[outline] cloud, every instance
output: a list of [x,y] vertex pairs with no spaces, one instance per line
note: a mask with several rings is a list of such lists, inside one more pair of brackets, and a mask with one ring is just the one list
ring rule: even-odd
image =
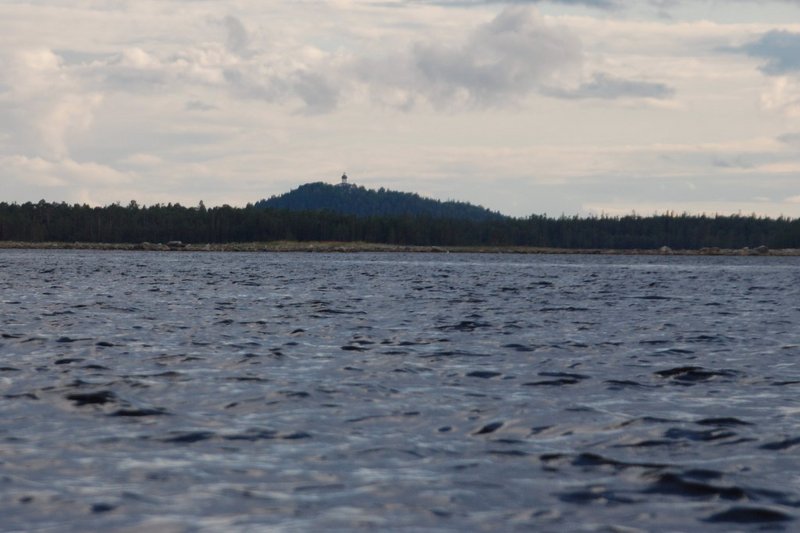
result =
[[88,65],[95,61],[109,60],[110,54],[102,53],[96,53],[84,51],[68,49],[56,49],[52,52],[59,57],[64,64],[69,65]]
[[509,6],[491,20],[462,35],[460,40],[445,42],[417,42],[411,46],[410,53],[380,58],[374,57],[363,59],[356,67],[357,77],[370,88],[376,100],[393,107],[408,111],[424,100],[436,108],[449,110],[466,107],[499,107],[518,104],[531,93],[566,99],[596,99],[600,100],[639,99],[665,100],[675,95],[675,89],[667,84],[626,78],[603,72],[595,72],[587,82],[579,83],[586,59],[579,36],[567,28],[550,23],[533,8],[524,6]]
[[517,5],[549,3],[572,6],[583,6],[602,9],[616,9],[622,6],[622,0],[427,0],[426,3],[448,6],[471,6],[500,4]]
[[387,90],[391,98],[397,99],[398,94],[403,95],[399,100],[405,104],[425,99],[439,109],[463,106],[494,106],[512,102],[551,83],[567,71],[579,69],[582,58],[580,40],[568,30],[547,23],[534,9],[515,6],[505,9],[493,19],[463,36],[462,42],[446,43],[431,41],[415,43],[404,57],[370,58],[359,63],[355,69],[363,82],[378,90]]
[[795,145],[800,146],[800,132],[792,132],[786,133],[781,135],[777,137],[777,140],[784,144],[791,145]]
[[734,51],[742,52],[752,57],[767,60],[760,68],[763,73],[774,76],[800,72],[800,33],[795,33],[783,30],[773,30],[762,35],[759,39],[734,49]]
[[241,21],[237,18],[229,15],[223,21],[226,31],[225,47],[231,52],[238,55],[243,55],[247,53],[250,43],[250,39],[247,30]]
[[[602,9],[620,9],[638,7],[638,4],[650,5],[664,11],[684,5],[701,4],[709,4],[714,0],[646,0],[642,2],[637,2],[622,0],[411,0],[411,2],[463,7],[464,6],[472,6],[502,4],[556,4],[566,6],[581,6]],[[772,0],[772,3],[797,5],[797,0]],[[753,3],[755,0],[734,0],[730,3]],[[756,0],[760,3],[764,3],[763,0]]]
[[[93,86],[96,90],[128,93],[133,96],[150,95],[161,95],[166,92],[199,91],[207,90],[240,99],[251,99],[282,105],[298,105],[300,112],[310,114],[329,112],[337,108],[339,102],[340,84],[337,64],[328,54],[306,42],[284,42],[279,50],[264,43],[254,43],[246,27],[238,18],[229,15],[221,19],[211,20],[212,28],[216,26],[218,41],[204,41],[179,48],[155,45],[128,46],[115,53],[96,58],[89,63],[71,63],[67,66],[88,85]],[[193,111],[207,111],[216,108],[195,98],[185,104],[185,109]],[[88,55],[71,52],[69,56],[81,58]]]
[[44,47],[17,51],[1,58],[0,83],[8,88],[0,97],[0,132],[7,130],[17,150],[24,152],[29,146],[36,146],[39,152],[53,158],[63,158],[69,156],[68,141],[70,137],[87,131],[91,125],[96,111],[103,99],[102,94],[85,88],[69,71],[59,56]]
[[[620,6],[620,2],[617,0],[549,0],[550,2],[558,4],[569,5],[581,5],[603,9],[616,8]],[[524,3],[525,0],[518,0],[512,3]],[[543,0],[531,0],[535,3],[539,3]]]
[[141,153],[136,153],[125,158],[120,162],[128,166],[138,168],[152,168],[163,167],[165,161],[160,157],[151,154]]
[[0,157],[0,161],[12,186],[16,182],[37,186],[44,189],[70,186],[108,188],[112,189],[121,185],[130,183],[135,179],[133,175],[119,171],[111,167],[92,162],[79,162],[71,159],[51,160],[39,157],[29,157],[17,155]]
[[295,74],[291,82],[292,91],[302,100],[305,106],[303,111],[310,114],[326,113],[332,111],[337,108],[339,101],[339,90],[337,82],[333,79],[328,78],[324,73],[312,71],[302,71]]
[[212,111],[218,109],[216,105],[209,104],[199,100],[190,100],[192,101],[187,101],[184,107],[187,111]]
[[[387,106],[408,111],[426,102],[439,110],[498,107],[518,104],[530,95],[536,93],[573,99],[668,98],[674,90],[663,84],[625,79],[601,73],[576,88],[585,60],[579,35],[542,17],[534,7],[519,5],[507,6],[491,20],[438,40],[421,38],[409,32],[399,52],[381,53],[372,36],[362,43],[372,47],[361,53],[356,49],[323,49],[306,40],[294,42],[284,39],[276,46],[255,42],[240,19],[231,15],[207,21],[216,28],[218,41],[201,41],[182,48],[146,43],[131,44],[114,52],[86,51],[66,47],[56,52],[44,49],[31,69],[47,72],[47,76],[31,77],[28,82],[50,88],[51,78],[71,81],[82,95],[91,95],[80,102],[75,98],[53,110],[50,145],[63,156],[66,152],[57,140],[69,126],[56,126],[60,122],[79,123],[81,110],[88,120],[105,93],[128,93],[133,97],[190,91],[204,95],[225,94],[234,99],[249,99],[295,107],[294,111],[307,115],[331,113],[344,105],[359,105],[364,94]],[[183,109],[193,111],[209,111],[209,106],[193,95]],[[0,74],[0,85],[21,87],[20,79],[5,81]]]
[[242,60],[217,44],[212,43],[203,46],[167,53],[135,47],[125,48],[107,59],[76,67],[75,73],[89,83],[93,83],[97,89],[135,93],[161,92],[166,86],[174,89],[192,85],[213,86],[222,86],[225,80],[224,71],[228,68],[236,68],[242,64]]
[[[273,103],[298,102],[303,103],[300,111],[306,114],[315,114],[333,111],[338,107],[341,85],[335,72],[329,73],[324,67],[317,65],[305,65],[293,66],[284,70],[277,65],[235,65],[224,69],[223,74],[227,88],[237,96]],[[283,72],[276,72],[276,66]]]
[[761,105],[765,110],[782,113],[787,116],[792,117],[800,116],[800,82],[787,76],[778,76],[770,79],[769,87],[762,92],[761,99]]
[[600,99],[611,100],[623,98],[641,98],[666,99],[674,96],[675,90],[666,84],[624,79],[601,73],[595,73],[590,81],[583,83],[575,89],[561,89],[551,90],[549,94],[557,97],[571,99]]

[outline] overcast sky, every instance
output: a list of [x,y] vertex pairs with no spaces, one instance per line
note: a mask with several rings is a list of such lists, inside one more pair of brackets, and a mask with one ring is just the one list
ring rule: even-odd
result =
[[513,216],[677,212],[800,216],[800,0],[769,1],[639,0],[375,0],[1,0],[0,5],[0,201],[62,201],[101,205],[118,202],[244,205],[312,181],[336,182],[344,170],[354,183],[476,203]]

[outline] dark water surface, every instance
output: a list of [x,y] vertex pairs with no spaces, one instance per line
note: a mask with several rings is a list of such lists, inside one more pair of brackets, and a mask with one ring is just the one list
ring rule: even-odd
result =
[[7,531],[288,531],[390,529],[425,531],[484,530],[589,531],[798,530],[800,514],[800,259],[760,258],[358,254],[352,255],[1,251],[0,270],[0,529]]

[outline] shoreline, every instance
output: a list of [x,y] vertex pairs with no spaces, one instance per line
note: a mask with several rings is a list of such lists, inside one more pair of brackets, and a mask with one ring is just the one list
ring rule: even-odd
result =
[[574,249],[522,246],[423,246],[399,245],[359,242],[308,242],[286,241],[205,244],[186,244],[176,241],[166,243],[88,243],[0,241],[0,249],[79,250],[120,251],[189,252],[276,252],[338,253],[364,253],[375,252],[398,253],[489,253],[512,254],[620,255],[697,256],[772,256],[787,257],[800,256],[800,249],[769,249],[765,247],[734,249],[725,249],[713,247],[687,250],[673,250],[667,247],[655,249]]

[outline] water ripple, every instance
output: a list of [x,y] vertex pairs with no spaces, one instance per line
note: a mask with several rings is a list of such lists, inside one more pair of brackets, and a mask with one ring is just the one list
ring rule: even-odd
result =
[[3,530],[305,530],[403,529],[432,531],[513,530],[791,530],[800,514],[796,453],[800,447],[797,417],[800,262],[795,258],[540,256],[463,255],[181,254],[2,250],[0,256],[0,472]]

